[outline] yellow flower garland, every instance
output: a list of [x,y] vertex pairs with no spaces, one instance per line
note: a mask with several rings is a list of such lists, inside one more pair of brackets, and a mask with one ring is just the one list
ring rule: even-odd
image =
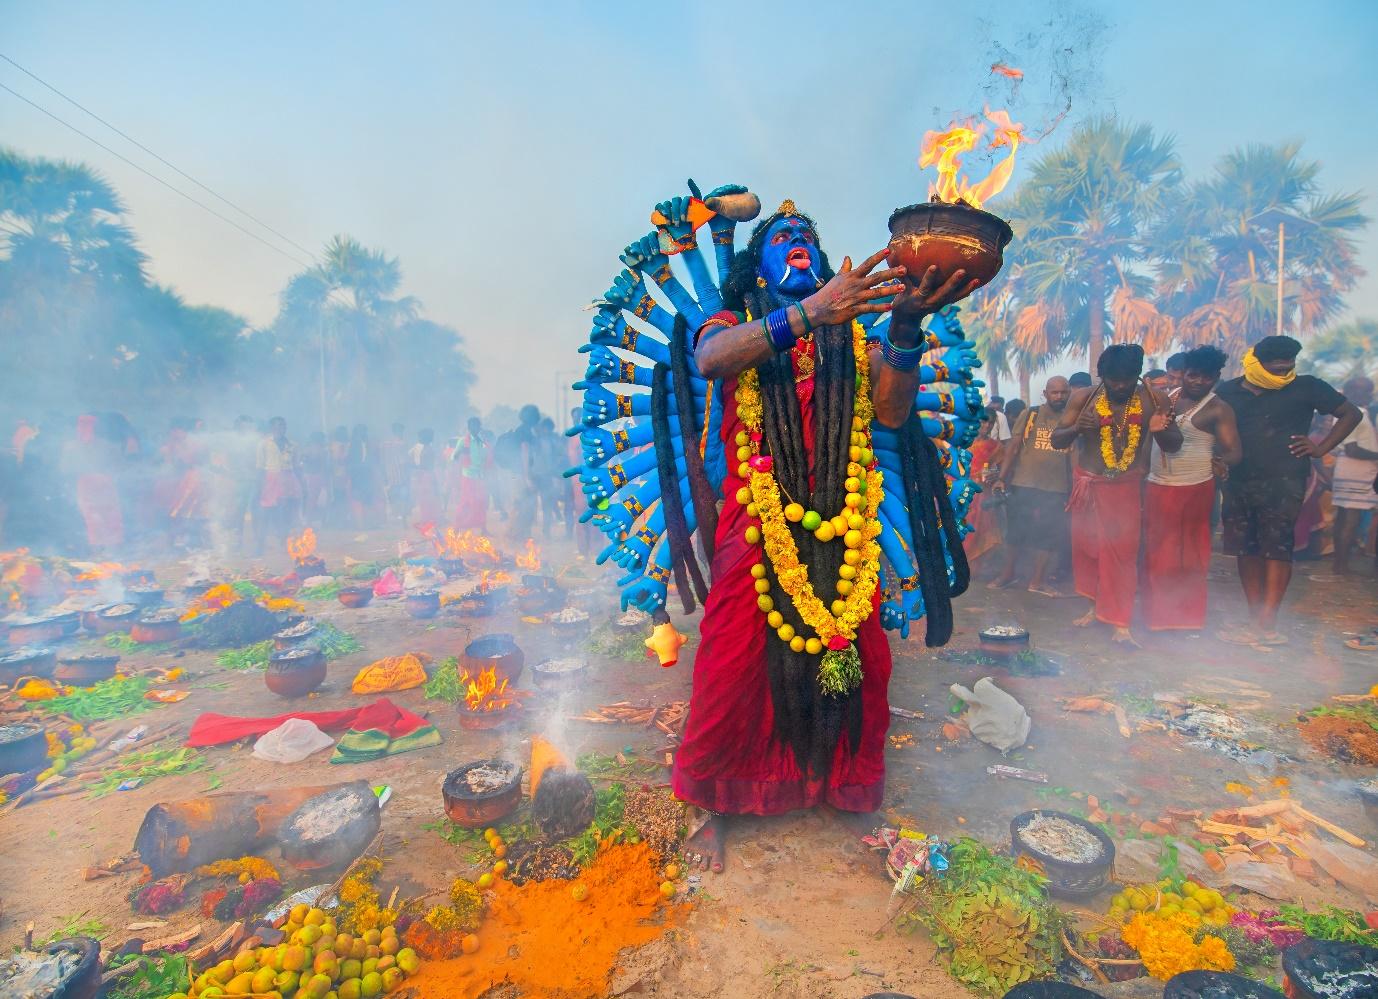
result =
[[[862,517],[860,529],[849,529],[842,542],[860,553],[838,614],[816,594],[789,529],[774,471],[753,470],[744,458],[741,463],[749,473],[749,498],[761,525],[759,531],[753,526],[747,529],[748,541],[761,540],[783,591],[790,597],[802,620],[817,634],[812,653],[828,647],[837,637],[852,643],[862,622],[870,616],[879,576],[879,536],[881,529],[877,514],[883,495],[883,476],[879,469],[866,466],[875,462],[870,450],[870,426],[874,413],[870,397],[869,362],[864,329],[854,321],[852,329],[857,378],[854,405],[854,441],[849,453],[848,477],[865,479],[864,510],[843,511]],[[739,449],[739,459],[745,450],[758,455],[763,414],[758,377],[753,368],[739,376],[737,392],[738,413],[749,435]],[[788,642],[797,639],[788,623],[776,627],[777,636]],[[767,616],[774,610],[768,595],[762,592],[757,604]]]
[[1141,422],[1132,418],[1142,415],[1143,407],[1137,389],[1126,406],[1125,417],[1127,425],[1127,436],[1124,449],[1117,459],[1114,452],[1113,412],[1106,394],[1102,392],[1096,400],[1096,413],[1101,417],[1100,440],[1101,456],[1106,469],[1119,473],[1127,471],[1133,465],[1142,437]]

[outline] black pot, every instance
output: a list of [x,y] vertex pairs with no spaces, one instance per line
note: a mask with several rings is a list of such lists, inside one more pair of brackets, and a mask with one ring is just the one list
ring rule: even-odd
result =
[[1212,971],[1188,971],[1173,976],[1166,984],[1163,995],[1165,999],[1284,999],[1283,994],[1268,986],[1237,974]]
[[1022,983],[1005,994],[1004,999],[1089,999],[1101,999],[1100,994],[1068,983],[1055,981],[1039,981]]
[[29,676],[51,678],[55,669],[57,655],[54,649],[46,647],[24,647],[0,657],[0,684],[13,686],[20,677]]
[[102,655],[98,654],[60,658],[53,676],[58,682],[72,686],[87,687],[99,682],[113,677],[121,657],[117,655]]
[[0,726],[0,774],[14,774],[42,768],[47,759],[47,742],[44,727],[31,723],[8,723]]
[[141,609],[155,608],[161,605],[164,599],[164,589],[144,586],[136,588],[127,586],[125,593],[127,601],[134,604]]
[[301,648],[271,655],[265,676],[265,684],[270,691],[283,697],[293,698],[304,696],[319,688],[326,678],[327,666],[325,655],[318,650]]
[[1282,960],[1289,995],[1297,999],[1369,999],[1378,994],[1378,948],[1357,944],[1308,938],[1284,950]]
[[408,594],[405,599],[405,608],[410,617],[417,619],[427,619],[434,618],[440,611],[440,596],[438,591],[421,591]]

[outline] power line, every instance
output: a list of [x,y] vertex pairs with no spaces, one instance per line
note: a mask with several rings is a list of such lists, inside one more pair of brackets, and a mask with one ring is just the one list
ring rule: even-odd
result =
[[130,135],[6,55],[0,52],[0,58],[7,62],[55,94],[82,111],[181,176],[286,243],[315,260],[315,254],[275,228],[263,221],[175,165]]
[[172,185],[147,169],[49,110],[1,82],[0,88],[7,92],[96,145],[161,185],[282,256],[301,266],[309,268],[316,266],[315,262],[305,262],[272,243],[189,194]]

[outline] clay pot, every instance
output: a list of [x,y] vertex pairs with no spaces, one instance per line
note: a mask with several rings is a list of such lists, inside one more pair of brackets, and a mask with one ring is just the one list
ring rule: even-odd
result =
[[316,635],[317,629],[313,626],[296,633],[295,627],[278,632],[273,636],[274,650],[278,652],[284,652],[302,645]]
[[993,634],[983,630],[979,635],[979,649],[984,654],[996,659],[1012,659],[1024,652],[1029,650],[1031,642],[1030,636],[1027,631],[1014,635]]
[[60,658],[54,672],[54,678],[58,683],[79,687],[87,687],[113,677],[121,657],[117,655],[86,655],[64,658]]
[[55,649],[44,647],[25,647],[0,657],[0,684],[13,686],[20,677],[31,676],[43,678],[52,678],[55,669],[57,656]]
[[562,660],[549,660],[533,665],[533,676],[538,687],[551,691],[567,690],[579,686],[587,672],[587,663],[581,663],[564,668],[549,668],[558,665],[572,664],[575,660],[566,659]]
[[407,594],[405,601],[405,609],[409,616],[416,619],[432,619],[440,612],[440,597],[438,591],[420,591]]
[[494,668],[498,682],[505,678],[514,684],[521,674],[524,667],[524,654],[512,635],[507,633],[495,633],[482,636],[470,642],[464,649],[463,666],[472,676],[476,676],[490,667]]
[[51,620],[57,623],[60,628],[62,638],[70,638],[75,636],[80,629],[80,612],[72,611],[55,616]]
[[145,644],[168,642],[173,641],[181,637],[182,627],[181,623],[176,617],[169,619],[160,619],[154,620],[142,619],[131,625],[130,636],[133,641]]
[[106,604],[88,608],[79,613],[79,618],[82,629],[90,633],[94,634],[98,633],[99,621],[99,615],[111,605]]
[[463,702],[459,703],[457,710],[460,727],[470,731],[489,731],[501,728],[517,718],[520,710],[519,705],[514,701],[505,708],[488,711],[472,711]]
[[[521,799],[521,768],[513,763],[497,760],[481,760],[468,763],[449,773],[441,787],[446,815],[456,824],[466,828],[482,828],[496,823],[516,809]],[[508,779],[503,785],[490,791],[474,793],[463,779],[469,771],[480,766],[499,768],[508,772]]]
[[325,656],[319,650],[299,648],[271,655],[265,675],[265,684],[271,692],[283,697],[292,698],[304,696],[320,687],[326,678],[327,666]]
[[1378,949],[1361,944],[1307,938],[1283,951],[1284,989],[1286,995],[1295,999],[1356,999],[1373,995],[1378,987]]
[[152,570],[144,569],[135,569],[124,572],[121,578],[123,585],[127,587],[152,586],[156,584],[156,579]]
[[1003,265],[1003,248],[1014,238],[1010,226],[997,216],[961,203],[929,202],[895,210],[888,221],[891,234],[889,266],[904,265],[911,281],[918,282],[929,266],[937,265],[940,283],[958,269],[964,269],[968,280],[978,278],[983,286],[995,277]]
[[140,587],[127,587],[125,592],[126,600],[134,604],[141,609],[146,609],[158,607],[163,603],[164,595],[164,590],[156,587],[144,586]]
[[[129,629],[137,620],[142,612],[138,606],[131,606],[127,604],[120,604],[104,610],[96,614],[92,620],[94,627],[89,630],[98,635],[104,635]],[[116,613],[111,613],[112,608],[121,606],[129,608]]]
[[355,609],[367,606],[373,598],[373,589],[372,584],[362,585],[342,588],[338,593],[339,603],[348,608]]
[[0,724],[0,773],[9,774],[18,773],[41,768],[47,760],[47,742],[44,730],[41,726],[27,723]]
[[9,623],[8,628],[8,644],[14,647],[45,644],[62,640],[65,636],[64,627],[61,621],[53,618],[31,618]]
[[296,562],[295,574],[300,579],[306,579],[327,574],[327,569],[325,561],[316,555]]

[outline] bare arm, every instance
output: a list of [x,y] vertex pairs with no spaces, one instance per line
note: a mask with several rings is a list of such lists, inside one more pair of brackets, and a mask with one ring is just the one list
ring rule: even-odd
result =
[[1215,438],[1214,450],[1216,457],[1228,466],[1234,466],[1243,459],[1242,444],[1239,436],[1236,417],[1231,406],[1223,400],[1217,397],[1211,404],[1212,423],[1209,428]]
[[998,459],[1001,472],[993,486],[998,490],[1003,491],[1012,476],[1017,458],[1021,455],[1028,424],[1033,414],[1033,406],[1022,412],[1011,430],[1011,437],[1004,443],[1002,452]]
[[1346,400],[1334,411],[1335,421],[1330,431],[1324,439],[1317,443],[1304,436],[1293,436],[1289,449],[1297,457],[1308,456],[1314,458],[1321,457],[1334,449],[1357,427],[1363,415],[1357,406]]
[[[844,259],[841,269],[823,288],[800,303],[809,320],[808,326],[816,328],[846,324],[861,314],[888,312],[892,304],[876,301],[894,295],[894,288],[880,286],[905,274],[903,267],[873,270],[885,258],[887,250],[882,250],[872,255],[858,268],[853,269],[850,257]],[[763,327],[763,317],[755,317],[750,321],[726,328],[704,327],[695,350],[695,360],[701,374],[708,379],[730,378],[762,363],[776,353]],[[798,308],[791,305],[785,308],[791,331],[797,339],[806,334],[806,324]]]
[[1089,388],[1075,390],[1071,396],[1061,415],[1058,425],[1052,432],[1050,443],[1053,448],[1059,450],[1066,450],[1073,444],[1082,431],[1094,427],[1098,418],[1089,404],[1095,389]]
[[1173,404],[1163,395],[1149,389],[1149,396],[1155,410],[1149,421],[1149,427],[1159,448],[1166,453],[1174,453],[1180,450],[1183,440],[1183,435],[1173,416]]

